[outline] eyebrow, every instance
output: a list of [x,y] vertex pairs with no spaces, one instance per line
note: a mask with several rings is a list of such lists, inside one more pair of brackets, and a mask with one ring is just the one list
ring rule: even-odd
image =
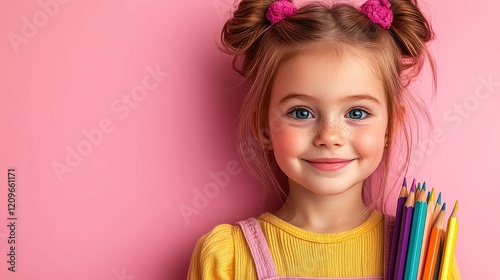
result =
[[295,99],[299,99],[311,101],[316,101],[316,98],[313,97],[308,95],[295,93],[291,93],[293,94],[290,94],[281,99],[278,103],[279,104],[285,103],[289,101],[290,100]]
[[361,100],[365,100],[370,101],[379,105],[381,105],[381,102],[376,98],[370,95],[366,94],[362,94],[358,95],[354,95],[348,96],[344,98],[343,99],[344,102],[357,101]]
[[[351,102],[355,101],[364,100],[370,101],[379,105],[381,105],[381,102],[376,98],[370,95],[366,94],[359,94],[357,95],[350,95],[345,97],[341,99],[341,102]],[[286,103],[288,101],[294,99],[300,99],[310,101],[318,101],[313,97],[309,95],[301,94],[297,93],[293,93],[286,96],[279,101],[278,104]]]

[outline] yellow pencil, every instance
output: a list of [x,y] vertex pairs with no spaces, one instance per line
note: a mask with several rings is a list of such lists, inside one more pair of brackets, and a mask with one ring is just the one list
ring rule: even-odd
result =
[[442,259],[441,264],[439,279],[444,280],[450,279],[454,257],[454,253],[456,244],[458,229],[458,201],[456,201],[453,211],[449,218],[447,227]]

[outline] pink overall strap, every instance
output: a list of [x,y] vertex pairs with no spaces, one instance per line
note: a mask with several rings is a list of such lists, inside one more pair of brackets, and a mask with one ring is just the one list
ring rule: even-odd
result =
[[266,240],[262,231],[259,224],[255,218],[252,217],[246,220],[238,222],[242,229],[252,255],[255,265],[257,273],[258,279],[267,279],[271,278],[278,277],[276,268],[273,260],[268,246]]
[[394,217],[388,215],[384,215],[384,222],[385,226],[384,237],[384,279],[388,277],[389,273],[388,273],[390,262],[390,258],[392,241],[394,229],[395,219]]

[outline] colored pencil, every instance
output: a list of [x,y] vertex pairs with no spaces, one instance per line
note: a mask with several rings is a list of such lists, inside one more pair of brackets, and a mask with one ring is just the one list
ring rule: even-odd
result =
[[423,272],[421,280],[433,280],[436,269],[437,260],[440,248],[443,242],[443,231],[445,219],[445,212],[446,205],[443,205],[442,209],[431,231],[429,238],[427,251],[424,266]]
[[456,244],[458,229],[458,201],[456,201],[453,211],[449,218],[447,227],[442,259],[441,264],[440,274],[439,275],[439,279],[446,280],[450,278],[451,274],[452,266],[454,258],[454,253]]
[[418,270],[417,279],[421,279],[423,271],[425,259],[427,253],[428,243],[430,236],[430,232],[433,225],[433,216],[436,205],[435,198],[435,191],[433,187],[432,189],[428,194],[428,199],[426,217],[423,235],[422,242],[420,257]]
[[441,200],[442,195],[440,191],[438,197],[436,204],[437,204],[434,212],[433,223],[435,222],[437,218],[440,213],[442,205]]
[[436,264],[434,272],[433,280],[439,280],[439,276],[441,263],[442,259],[444,243],[445,235],[446,235],[446,231],[443,231],[443,234],[442,234],[439,246],[439,248],[436,260]]
[[426,195],[427,195],[425,190],[421,189],[418,193],[417,199],[415,203],[412,221],[411,230],[408,247],[407,257],[404,274],[404,279],[410,279],[412,280],[417,279],[418,271],[418,267],[420,259],[424,227],[425,227],[427,207]]
[[388,279],[394,279],[394,272],[396,261],[398,246],[399,237],[401,225],[403,210],[408,194],[407,187],[406,178],[404,178],[403,183],[397,203],[397,207],[393,235],[391,250],[389,269],[388,273],[389,277]]
[[415,193],[415,180],[412,185],[404,207],[402,216],[401,227],[398,243],[398,248],[395,267],[394,279],[399,280],[403,279],[406,260],[408,246],[408,242],[410,234],[414,207]]
[[[439,248],[437,256],[436,261],[434,272],[433,280],[439,280],[439,276],[442,258],[443,252],[444,244],[446,233],[446,232],[444,229],[444,224],[443,226],[443,231],[442,236],[440,242]],[[443,208],[446,209],[446,203],[443,203]]]

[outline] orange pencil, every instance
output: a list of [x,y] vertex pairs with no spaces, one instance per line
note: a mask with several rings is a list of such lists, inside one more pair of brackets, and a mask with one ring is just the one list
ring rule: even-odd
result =
[[422,242],[419,264],[418,269],[418,274],[417,279],[421,279],[422,274],[426,255],[427,251],[429,237],[432,225],[433,225],[433,219],[434,211],[436,206],[435,197],[435,192],[434,188],[432,188],[428,202],[427,207],[426,217],[423,235]]
[[442,248],[444,234],[443,231],[445,220],[445,205],[443,205],[442,209],[439,214],[433,227],[430,234],[426,256],[425,263],[423,271],[422,280],[433,280],[436,269],[437,261],[440,249],[440,247]]

